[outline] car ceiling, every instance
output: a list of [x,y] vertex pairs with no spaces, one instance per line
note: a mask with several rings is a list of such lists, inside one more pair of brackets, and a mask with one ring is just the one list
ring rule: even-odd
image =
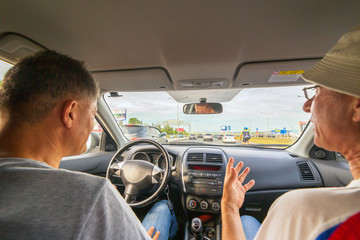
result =
[[[18,1],[2,1],[0,12],[0,39],[8,33],[15,33],[32,41],[47,49],[53,49],[85,61],[98,80],[104,90],[181,90],[180,81],[206,82],[200,88],[210,88],[208,82],[224,81],[224,85],[217,88],[234,88],[268,86],[268,73],[260,74],[252,79],[253,73],[267,68],[272,69],[283,64],[295,63],[305,70],[325,54],[343,33],[359,22],[360,1],[330,1],[326,0],[316,1],[252,1],[246,0],[224,1],[78,1],[16,0]],[[0,56],[10,61],[0,51]],[[256,84],[263,76],[267,77]],[[0,43],[0,49],[4,49]]]

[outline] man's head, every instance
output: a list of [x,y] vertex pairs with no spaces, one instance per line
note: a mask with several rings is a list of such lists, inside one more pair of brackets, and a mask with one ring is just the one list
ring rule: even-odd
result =
[[[86,141],[93,127],[96,110],[96,101],[99,91],[95,81],[85,67],[83,63],[66,56],[53,51],[43,51],[31,56],[27,57],[23,59],[6,73],[2,86],[0,98],[1,111],[4,122],[4,129],[14,129],[22,127],[22,133],[25,137],[26,132],[33,132],[32,135],[36,134],[37,142],[51,142],[51,146],[59,146],[62,150],[56,149],[62,156],[80,154],[86,150]],[[35,134],[33,129],[37,129]]]
[[210,114],[215,112],[211,105],[207,103],[199,103],[195,104],[196,113],[199,114]]
[[359,139],[360,133],[360,25],[358,25],[350,31],[342,36],[337,43],[326,55],[323,59],[308,71],[303,74],[303,78],[307,81],[316,84],[315,88],[316,92],[315,96],[307,100],[303,107],[304,111],[312,113],[311,121],[315,124],[314,130],[315,134],[314,138],[315,144],[326,149],[343,153],[351,146],[350,142],[356,143]]
[[6,73],[2,86],[0,98],[0,105],[2,110],[11,122],[18,124],[25,123],[37,123],[42,121],[59,102],[65,99],[74,99],[78,100],[89,99],[96,99],[98,94],[98,89],[95,81],[85,67],[83,63],[66,56],[53,51],[43,51],[31,56],[27,57],[23,59]]

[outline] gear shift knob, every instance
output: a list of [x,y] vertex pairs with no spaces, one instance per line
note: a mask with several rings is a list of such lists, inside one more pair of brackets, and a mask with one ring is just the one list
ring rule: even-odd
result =
[[202,240],[203,238],[202,234],[203,232],[203,227],[201,219],[197,218],[193,218],[191,222],[191,230],[194,235],[194,239],[197,240]]

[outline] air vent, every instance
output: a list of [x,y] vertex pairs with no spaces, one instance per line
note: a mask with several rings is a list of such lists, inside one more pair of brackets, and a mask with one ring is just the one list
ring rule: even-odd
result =
[[221,154],[217,154],[207,153],[206,156],[206,162],[217,163],[222,163],[223,161],[222,156]]
[[187,161],[203,161],[203,153],[189,153],[187,159]]
[[314,181],[315,179],[313,172],[312,172],[310,167],[308,163],[306,162],[301,162],[303,163],[298,163],[299,171],[300,169],[301,180],[304,181]]

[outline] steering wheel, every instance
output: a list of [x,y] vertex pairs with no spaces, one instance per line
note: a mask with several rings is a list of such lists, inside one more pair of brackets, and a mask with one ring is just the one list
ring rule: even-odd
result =
[[[149,204],[159,196],[166,186],[170,175],[171,166],[170,165],[170,159],[167,150],[160,144],[152,140],[146,139],[140,139],[129,142],[116,152],[109,163],[106,174],[106,178],[110,180],[113,175],[116,175],[121,178],[126,190],[122,195],[127,203],[132,207],[143,207]],[[165,162],[165,171],[155,165],[147,161],[141,160],[134,160],[126,159],[121,155],[126,151],[128,151],[132,146],[141,144],[151,144],[161,151],[164,156]],[[150,193],[157,184],[158,188],[147,198],[141,201],[137,201],[136,197],[143,195],[145,193]]]

